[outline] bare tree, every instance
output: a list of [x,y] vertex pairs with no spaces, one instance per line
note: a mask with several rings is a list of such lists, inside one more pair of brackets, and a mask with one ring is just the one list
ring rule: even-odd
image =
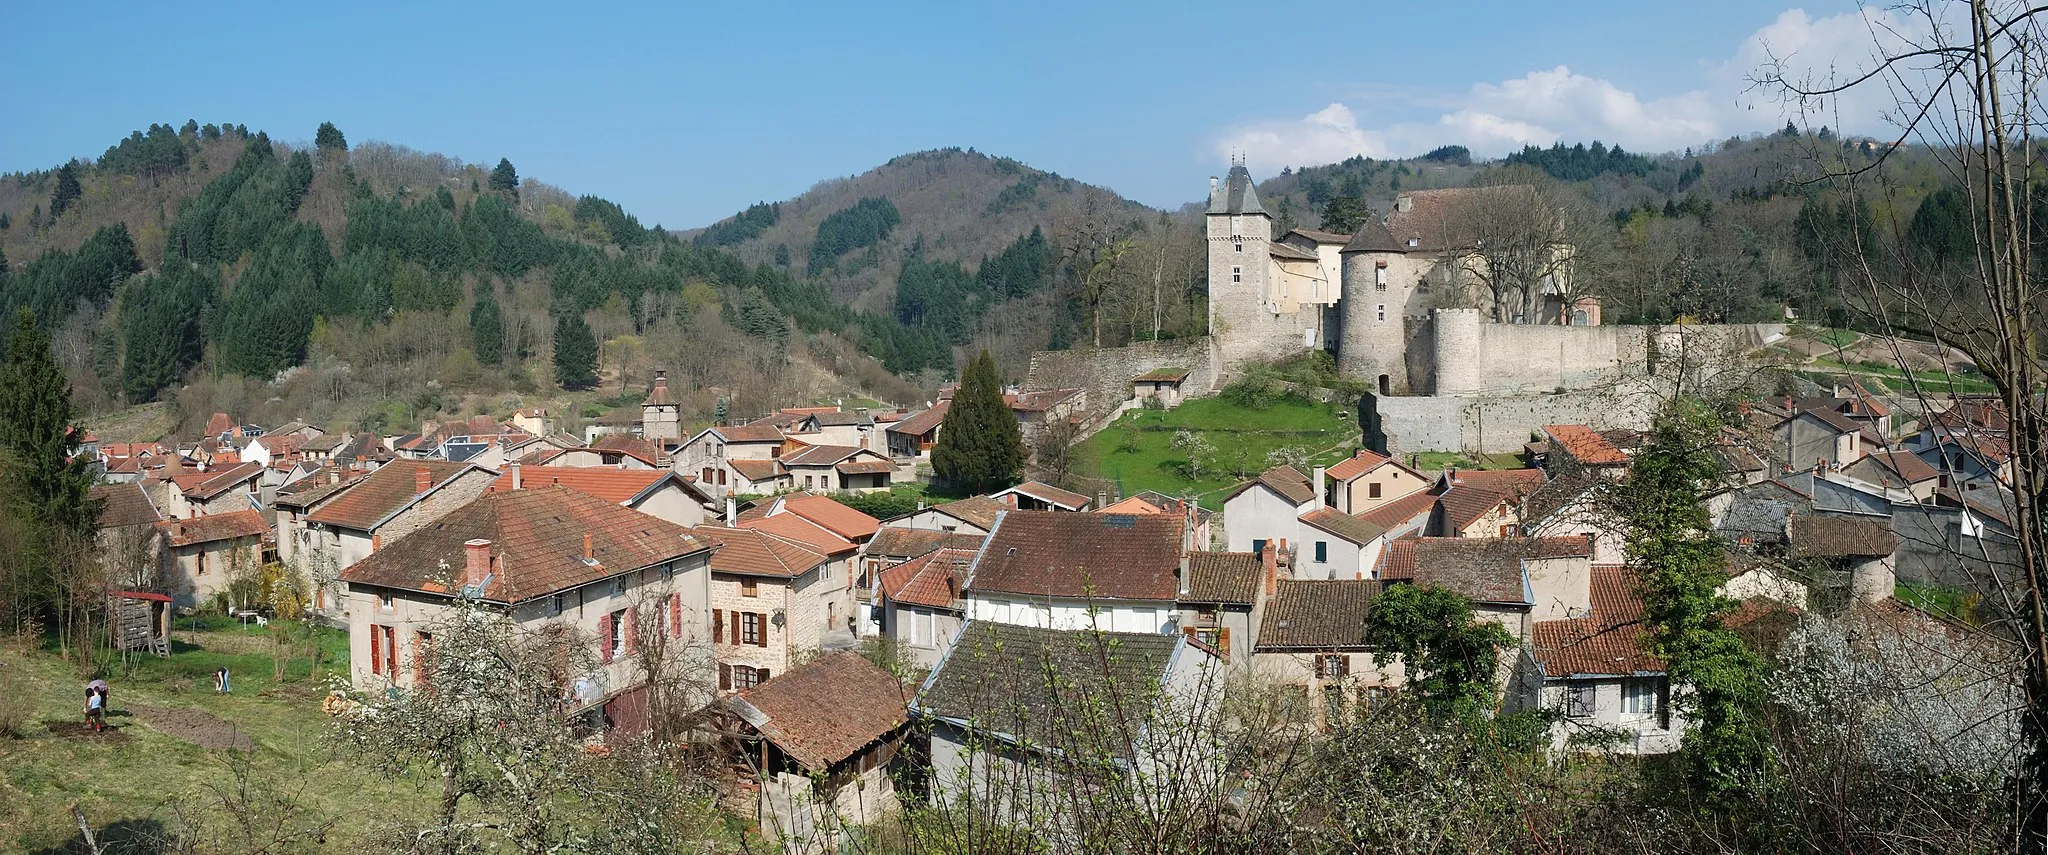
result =
[[1581,195],[1534,170],[1515,168],[1492,171],[1452,202],[1444,212],[1444,238],[1453,255],[1451,262],[1486,289],[1496,323],[1535,323],[1546,295],[1560,300],[1560,321],[1567,319],[1572,302],[1589,294],[1596,276],[1586,268],[1598,249],[1609,241],[1598,229],[1600,219]]

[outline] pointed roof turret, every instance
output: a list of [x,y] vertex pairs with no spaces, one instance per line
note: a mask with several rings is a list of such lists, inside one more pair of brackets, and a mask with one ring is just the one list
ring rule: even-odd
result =
[[1208,214],[1253,214],[1269,216],[1262,206],[1256,194],[1255,184],[1243,162],[1233,162],[1221,189],[1212,194]]
[[643,407],[660,407],[675,406],[679,403],[670,397],[665,370],[658,369],[649,394],[643,403]]

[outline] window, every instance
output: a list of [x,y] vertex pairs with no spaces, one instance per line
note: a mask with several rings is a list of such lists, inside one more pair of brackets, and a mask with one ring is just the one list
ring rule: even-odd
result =
[[743,690],[753,688],[768,679],[769,669],[759,669],[748,666],[732,666],[732,688]]
[[1660,690],[1657,679],[1634,679],[1623,682],[1622,712],[1630,714],[1654,715],[1659,711]]
[[814,487],[814,476],[806,475],[805,478],[805,485],[806,489],[810,489]]
[[1566,715],[1573,717],[1591,717],[1595,711],[1596,687],[1592,685],[1575,685],[1566,687]]
[[394,599],[391,594],[386,593],[378,595],[380,609],[391,610],[394,608]]
[[1386,306],[1383,304],[1378,304],[1376,310],[1377,321],[1382,322],[1386,321]]
[[1243,241],[1242,237],[1235,237],[1233,240],[1233,253],[1241,253],[1243,249]]
[[1230,635],[1228,628],[1218,627],[1195,627],[1191,629],[1196,640],[1212,647],[1220,654],[1227,659],[1229,652]]
[[1371,482],[1367,484],[1368,490],[1368,497],[1372,499],[1378,499],[1382,497],[1382,484],[1377,482]]
[[1263,539],[1254,539],[1252,542],[1251,551],[1254,553],[1262,554],[1267,541]]
[[1499,525],[1498,533],[1498,537],[1503,538],[1508,538],[1514,536],[1514,526],[1507,524]]
[[742,579],[740,583],[740,592],[743,597],[759,597],[758,581],[753,579]]
[[395,678],[397,674],[397,658],[395,626],[374,625],[370,628],[371,654],[371,665],[373,674],[387,675]]
[[740,643],[758,646],[765,646],[765,621],[763,615],[756,613],[741,613],[741,634]]
[[1375,270],[1375,291],[1386,291],[1388,286],[1388,271],[1383,262]]
[[1328,559],[1328,545],[1326,541],[1318,541],[1315,543],[1314,560],[1318,563],[1327,563]]
[[707,484],[713,483],[714,479],[713,469],[710,467],[705,467],[701,470],[700,479],[701,482]]
[[1348,657],[1338,654],[1329,654],[1318,657],[1317,671],[1319,676],[1324,679],[1337,679],[1348,675]]
[[1233,266],[1231,269],[1231,281],[1235,283],[1238,282],[1242,282],[1242,267]]
[[1213,607],[1197,608],[1196,625],[1202,627],[1217,627],[1220,622],[1220,614],[1218,609]]
[[612,657],[626,653],[627,631],[627,611],[622,609],[610,613],[605,627],[608,635],[607,644]]

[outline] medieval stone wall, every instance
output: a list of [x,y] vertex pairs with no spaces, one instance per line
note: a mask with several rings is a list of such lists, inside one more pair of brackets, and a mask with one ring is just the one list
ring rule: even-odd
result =
[[1220,385],[1214,366],[1216,362],[1210,337],[1135,343],[1125,347],[1088,350],[1034,352],[1023,388],[1027,390],[1078,388],[1086,390],[1086,407],[1090,415],[1107,414],[1131,397],[1131,378],[1159,368],[1183,368],[1191,372],[1181,387],[1184,395],[1191,397],[1208,394]]
[[1460,451],[1470,453],[1497,453],[1518,451],[1546,424],[1586,424],[1596,429],[1646,428],[1658,402],[1658,397],[1645,388],[1630,390],[1606,389],[1553,394],[1492,394],[1477,396],[1387,397],[1377,400],[1389,451],[1397,455],[1421,451]]

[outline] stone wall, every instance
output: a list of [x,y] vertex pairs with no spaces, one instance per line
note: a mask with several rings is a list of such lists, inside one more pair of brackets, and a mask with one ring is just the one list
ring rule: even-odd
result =
[[1646,428],[1659,399],[1647,389],[1606,389],[1552,394],[1491,394],[1474,396],[1384,397],[1377,400],[1390,452],[1397,455],[1422,451],[1457,451],[1479,454],[1519,451],[1544,424],[1586,424],[1596,429]]
[[1783,324],[1651,326],[1560,326],[1487,323],[1478,309],[1440,309],[1432,314],[1430,349],[1436,375],[1430,391],[1439,396],[1465,396],[1483,393],[1522,393],[1585,388],[1618,378],[1656,372],[1656,362],[1667,365],[1683,362],[1711,370],[1784,334]]
[[1181,387],[1185,398],[1205,395],[1219,386],[1209,337],[1198,338],[1136,343],[1125,347],[1090,350],[1044,351],[1033,354],[1024,387],[1026,391],[1078,387],[1086,391],[1086,408],[1090,416],[1105,416],[1131,397],[1131,378],[1159,368],[1183,368],[1191,372]]

